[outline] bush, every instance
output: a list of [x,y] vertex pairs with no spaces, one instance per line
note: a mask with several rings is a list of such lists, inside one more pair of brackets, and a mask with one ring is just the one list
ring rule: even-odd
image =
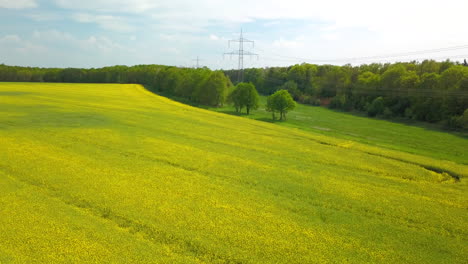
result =
[[462,128],[462,125],[460,121],[461,117],[457,116],[453,116],[448,119],[447,120],[445,124],[446,128],[449,129],[454,130]]
[[367,102],[367,98],[366,97],[362,97],[358,99],[353,100],[355,101],[354,102],[353,108],[360,111],[365,111],[367,109],[366,106]]
[[379,115],[383,113],[385,108],[384,103],[384,99],[381,97],[376,97],[378,98],[374,99],[372,103],[368,105],[367,110],[368,115],[372,117]]
[[346,101],[346,96],[342,95],[338,96],[333,97],[331,101],[329,106],[330,108],[343,109],[345,108],[347,100]]
[[413,110],[409,107],[405,109],[404,116],[409,119],[412,119],[414,115],[413,112]]
[[314,99],[313,99],[311,104],[315,106],[321,106],[321,100],[317,98],[316,98]]
[[458,117],[457,122],[460,128],[468,130],[468,107],[464,112],[462,116]]
[[303,95],[299,96],[299,99],[297,100],[301,103],[307,104],[315,106],[320,106],[321,104],[321,103],[320,99],[316,98],[315,96],[311,96],[302,94]]
[[385,107],[384,111],[383,112],[383,117],[386,118],[391,118],[393,116],[393,112],[389,109],[391,108]]

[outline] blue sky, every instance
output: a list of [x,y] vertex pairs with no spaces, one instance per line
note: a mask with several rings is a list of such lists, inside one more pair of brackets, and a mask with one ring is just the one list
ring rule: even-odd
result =
[[[223,59],[223,53],[232,51],[236,46],[228,47],[228,40],[238,38],[241,27],[247,39],[255,40],[255,47],[247,45],[247,49],[259,54],[259,58],[245,58],[244,67],[284,66],[304,62],[323,64],[361,63],[418,60],[429,58],[440,60],[447,58],[454,60],[468,59],[468,34],[467,19],[468,1],[451,0],[441,1],[410,1],[406,0],[382,1],[359,0],[351,1],[250,0],[226,1],[204,0],[193,1],[185,0],[79,0],[0,0],[0,63],[11,65],[55,67],[99,67],[111,65],[160,64],[192,67],[195,63],[194,59],[199,55],[201,64],[213,68],[237,68],[237,58],[228,56]],[[428,51],[402,56],[389,56],[413,51]],[[434,52],[440,48],[449,48]]]

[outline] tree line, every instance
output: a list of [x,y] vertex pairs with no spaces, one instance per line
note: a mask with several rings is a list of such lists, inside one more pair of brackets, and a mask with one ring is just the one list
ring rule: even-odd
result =
[[230,93],[233,89],[233,85],[227,76],[221,71],[215,71],[205,68],[193,69],[159,65],[116,66],[108,67],[87,69],[77,68],[45,68],[29,67],[9,66],[0,64],[0,81],[11,82],[51,82],[86,83],[132,83],[141,84],[164,94],[177,97],[193,103],[210,106],[222,106],[226,101]]
[[[168,96],[174,97],[187,103],[193,103],[206,106],[222,106],[226,103],[232,103],[239,113],[245,108],[248,114],[259,107],[259,95],[253,83],[239,83],[235,88],[227,76],[221,71],[213,71],[207,68],[182,68],[170,66],[157,65],[117,66],[87,69],[79,68],[46,68],[9,66],[0,64],[0,81],[19,82],[53,82],[76,83],[135,83],[144,85],[151,89]],[[285,119],[287,111],[292,109],[296,105],[287,91],[283,90],[273,97],[274,101],[270,99],[266,109],[271,112],[274,120],[276,111],[280,114],[280,120]]]
[[[233,85],[229,77],[235,80],[238,75],[237,70],[223,71],[213,71],[207,68],[197,69],[158,65],[116,66],[90,69],[70,68],[65,69],[9,66],[0,64],[0,81],[95,83],[136,83],[145,85],[158,92],[185,100],[192,103],[210,106],[221,106],[231,101],[239,112],[244,108],[249,112],[258,107],[258,102],[248,97],[257,92],[264,95],[271,95],[280,90],[286,90],[297,102],[315,105],[324,105],[341,110],[366,112],[369,116],[378,116],[384,118],[406,118],[429,122],[443,123],[449,128],[468,128],[468,65],[455,63],[448,60],[441,62],[426,60],[422,62],[414,62],[386,64],[375,63],[357,66],[345,65],[344,66],[303,64],[286,67],[254,68],[246,69],[244,73],[246,84],[242,89]],[[233,100],[238,89],[243,91],[236,94],[251,101],[247,103]],[[267,105],[267,109],[280,113],[280,119],[285,117],[278,108],[272,108]],[[288,100],[283,105],[292,105]]]
[[[260,94],[269,95],[281,89],[287,90],[295,100],[301,103],[316,105],[324,105],[341,110],[365,112],[370,116],[378,116],[384,118],[404,118],[436,123],[442,123],[449,128],[468,128],[468,65],[466,61],[462,64],[449,61],[438,62],[433,60],[425,60],[421,62],[393,63],[382,64],[376,63],[357,66],[347,65],[342,66],[328,65],[301,64],[287,67],[253,68],[244,70],[245,81],[253,83],[258,90]],[[229,70],[224,73],[235,81],[237,76],[237,70]]]

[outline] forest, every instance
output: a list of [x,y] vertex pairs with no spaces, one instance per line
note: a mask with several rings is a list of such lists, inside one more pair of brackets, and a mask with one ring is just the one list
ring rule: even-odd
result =
[[[326,65],[303,64],[287,67],[253,68],[244,70],[245,81],[254,83],[260,94],[269,95],[280,89],[288,90],[295,100],[301,103],[316,105],[325,105],[339,110],[365,112],[370,116],[378,116],[382,118],[405,118],[434,123],[438,122],[450,129],[468,129],[468,65],[466,61],[462,64],[449,61],[438,62],[433,60],[425,60],[421,62],[416,62],[385,64],[376,63],[358,66],[346,65],[342,66]],[[233,80],[237,80],[237,70],[224,71]]]
[[175,96],[187,100],[187,102],[209,106],[221,106],[225,103],[230,92],[233,88],[232,83],[222,71],[212,71],[206,68],[200,68],[196,69],[157,65],[138,65],[130,67],[126,66],[117,66],[87,69],[77,68],[45,68],[27,67],[7,66],[2,64],[0,67],[0,81],[15,82],[51,82],[74,83],[125,83],[141,84],[166,95]]
[[[287,90],[297,102],[314,105],[320,105],[345,111],[364,112],[370,116],[390,119],[395,118],[438,123],[448,129],[468,129],[468,69],[466,61],[462,64],[449,61],[438,62],[433,60],[425,60],[421,62],[389,63],[385,64],[377,63],[356,66],[348,65],[341,66],[329,65],[300,64],[288,67],[251,68],[244,70],[244,82],[253,83],[260,94],[269,95],[281,89]],[[207,68],[196,69],[157,65],[116,66],[93,69],[65,68],[42,68],[7,66],[2,64],[0,69],[0,81],[37,82],[104,83],[133,83],[142,84],[164,94],[178,97],[192,103],[210,106],[221,106],[227,102],[234,87],[232,81],[237,81],[238,70],[214,71]]]

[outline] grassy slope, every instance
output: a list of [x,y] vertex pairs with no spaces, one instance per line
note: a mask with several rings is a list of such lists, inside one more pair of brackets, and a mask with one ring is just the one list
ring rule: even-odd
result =
[[[404,124],[354,115],[331,110],[321,107],[315,107],[307,105],[298,104],[295,110],[289,113],[287,122],[275,122],[284,126],[298,128],[309,131],[335,137],[357,141],[364,143],[396,150],[408,152],[440,159],[451,160],[461,163],[468,164],[468,134],[456,133],[442,133],[429,124],[420,122],[415,122],[410,126]],[[265,111],[266,97],[262,95],[260,109],[245,117],[263,121],[272,122],[271,113]],[[210,110],[236,115],[238,115],[230,105],[223,108],[210,108]]]
[[[460,263],[468,259],[467,188],[468,166],[363,144],[357,142],[193,108],[154,95],[136,85],[38,84],[2,83],[0,91],[0,262],[120,262],[124,263],[201,262],[317,263],[321,262],[384,263]],[[462,179],[456,182],[448,173],[436,173],[433,169],[458,175]]]

